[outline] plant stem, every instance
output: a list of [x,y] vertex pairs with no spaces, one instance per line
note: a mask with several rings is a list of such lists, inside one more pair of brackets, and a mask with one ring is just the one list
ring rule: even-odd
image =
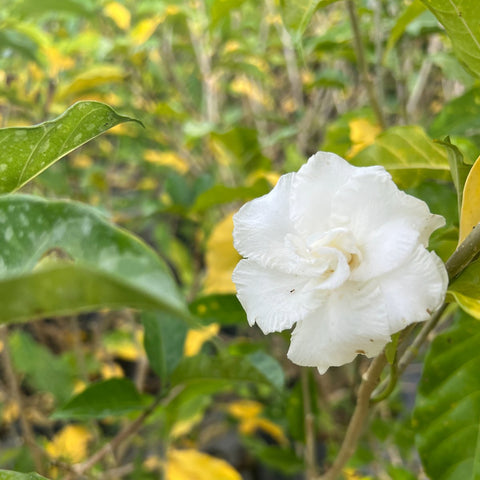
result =
[[304,456],[306,468],[306,472],[307,480],[314,480],[316,473],[315,442],[314,417],[311,408],[311,398],[309,384],[309,370],[305,368],[301,368],[301,380],[304,416],[305,438],[305,445]]
[[329,470],[323,475],[317,478],[317,480],[336,480],[340,474],[343,468],[346,463],[356,450],[357,444],[364,427],[368,414],[370,406],[370,397],[379,381],[380,375],[387,363],[384,353],[380,353],[371,363],[361,382],[357,396],[357,403],[352,417],[348,426],[347,431],[339,452],[334,462]]
[[365,56],[365,50],[360,30],[358,14],[356,8],[354,0],[347,0],[346,3],[347,8],[353,33],[354,46],[356,54],[359,69],[362,81],[367,91],[370,103],[378,122],[383,131],[386,127],[386,122],[379,102],[375,90],[375,86],[370,77]]

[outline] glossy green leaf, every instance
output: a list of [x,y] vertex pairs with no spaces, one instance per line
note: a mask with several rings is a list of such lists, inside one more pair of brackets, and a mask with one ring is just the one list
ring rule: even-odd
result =
[[150,365],[157,375],[163,380],[176,368],[183,356],[184,344],[188,328],[186,324],[178,318],[165,313],[155,312],[145,312],[142,316],[142,321],[145,329],[144,336],[144,344]]
[[248,354],[246,358],[250,364],[264,376],[276,389],[280,390],[284,387],[285,379],[284,371],[279,363],[273,357],[262,351],[258,349],[258,351]]
[[448,295],[458,303],[463,310],[473,317],[480,320],[480,290],[478,286],[480,285],[480,259],[477,259],[468,266],[457,279],[452,282],[448,291]]
[[414,413],[414,425],[417,433],[416,441],[425,471],[430,478],[437,480],[460,480],[480,478],[480,377],[478,373],[480,369],[480,323],[463,314],[459,321],[435,339],[427,355],[423,372],[418,391]]
[[272,378],[264,374],[259,364],[257,369],[249,359],[241,356],[225,355],[214,356],[200,355],[195,355],[197,356],[184,358],[172,375],[171,381],[173,385],[188,385],[194,383],[202,382],[215,384],[227,387],[239,382],[249,382],[268,385],[278,388],[279,384],[276,377],[272,384]]
[[29,127],[12,127],[0,129],[0,193],[8,193],[17,190],[68,153],[116,125],[129,121],[139,121],[132,118],[119,115],[109,106],[99,102],[91,101],[83,101],[73,105],[60,116],[53,120]]
[[188,315],[181,296],[164,262],[147,246],[137,238],[111,225],[93,209],[84,205],[66,201],[47,201],[31,196],[17,195],[0,197],[0,303],[0,323],[24,321],[52,315],[63,315],[81,311],[92,311],[103,307],[114,308],[129,306],[134,308],[163,310],[184,317]]
[[452,42],[456,54],[460,60],[468,70],[474,73],[478,78],[480,75],[480,12],[477,1],[467,0],[422,0],[444,26]]
[[109,416],[118,416],[145,408],[145,403],[132,382],[125,378],[114,378],[104,381],[92,384],[79,394],[75,396],[61,408],[55,411],[53,418],[58,419],[79,419],[102,418]]
[[382,165],[391,173],[395,181],[403,188],[412,186],[427,178],[450,179],[449,165],[445,149],[430,139],[421,127],[414,125],[393,127],[387,130],[378,136],[373,144],[363,150],[350,161],[356,166]]
[[4,470],[0,470],[0,480],[48,480],[44,477],[38,474],[34,473],[22,473]]

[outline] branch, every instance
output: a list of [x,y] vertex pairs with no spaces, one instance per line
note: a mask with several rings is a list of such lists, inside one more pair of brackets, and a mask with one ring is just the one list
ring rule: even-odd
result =
[[377,119],[378,123],[383,131],[386,127],[386,122],[379,102],[375,90],[375,86],[370,77],[367,64],[365,57],[365,50],[361,35],[358,16],[354,0],[347,0],[346,4],[353,33],[354,46],[361,77],[368,94],[370,104]]
[[357,403],[340,450],[331,468],[323,475],[317,478],[317,480],[336,480],[346,463],[356,450],[357,444],[364,427],[368,415],[370,404],[370,397],[373,391],[379,382],[379,378],[387,362],[385,355],[382,353],[371,362],[367,371],[364,375],[357,396]]

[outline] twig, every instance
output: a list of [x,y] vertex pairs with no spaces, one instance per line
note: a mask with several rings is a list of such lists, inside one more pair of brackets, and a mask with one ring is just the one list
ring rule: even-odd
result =
[[166,398],[159,397],[136,419],[125,427],[108,443],[86,460],[84,462],[73,465],[73,470],[77,476],[81,476],[93,467],[97,463],[110,453],[114,453],[117,448],[127,439],[134,434],[140,429],[144,422],[154,411],[158,405],[162,403],[167,404],[183,390],[182,385],[177,388],[174,388]]
[[380,375],[387,363],[384,353],[380,353],[371,363],[367,371],[364,375],[357,396],[357,403],[355,409],[339,452],[334,462],[329,470],[323,475],[317,478],[317,480],[336,480],[348,460],[354,453],[368,415],[370,404],[370,397],[378,383]]
[[354,0],[347,0],[346,3],[351,25],[352,26],[354,45],[358,64],[362,81],[367,91],[370,103],[378,122],[383,131],[386,127],[386,122],[379,102],[375,92],[375,87],[370,77],[364,51],[364,46],[361,35],[359,24],[359,20]]
[[0,341],[3,345],[3,350],[1,355],[2,365],[7,383],[12,399],[17,405],[19,409],[19,419],[25,442],[31,454],[36,470],[39,474],[43,474],[43,467],[42,456],[36,447],[35,437],[31,426],[28,420],[23,402],[23,400],[16,374],[13,368],[8,341],[8,333],[6,325],[2,325],[0,328]]
[[304,456],[306,467],[307,480],[314,480],[316,473],[315,442],[314,417],[311,408],[311,398],[309,384],[309,370],[305,368],[301,368],[301,381],[304,415],[305,437],[305,445]]

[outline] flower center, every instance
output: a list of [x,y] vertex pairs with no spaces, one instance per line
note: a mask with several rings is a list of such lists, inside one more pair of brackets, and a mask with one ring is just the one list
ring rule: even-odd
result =
[[355,238],[351,231],[345,228],[336,228],[327,232],[319,234],[311,235],[306,241],[292,235],[287,239],[297,255],[307,262],[308,266],[306,273],[315,277],[314,288],[322,290],[328,290],[337,288],[341,285],[349,278],[352,271],[358,267],[362,260],[362,256],[360,251],[356,244]]

